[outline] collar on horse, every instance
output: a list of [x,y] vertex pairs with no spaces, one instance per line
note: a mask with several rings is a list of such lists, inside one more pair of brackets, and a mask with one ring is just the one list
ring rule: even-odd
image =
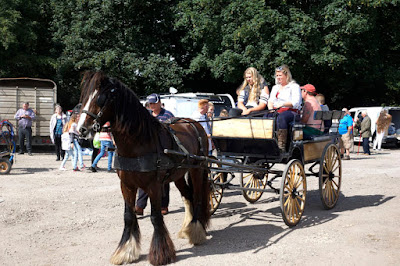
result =
[[[157,171],[157,175],[159,175],[160,171],[168,171],[163,180],[168,178],[171,169],[199,168],[205,166],[202,164],[194,164],[192,159],[189,158],[189,153],[176,135],[174,130],[168,125],[161,123],[166,129],[172,139],[173,149],[180,151],[188,156],[179,156],[167,155],[163,153],[163,144],[164,140],[159,137],[157,147],[157,152],[133,158],[116,155],[114,161],[114,168],[119,170],[141,172],[148,172]],[[183,119],[187,123],[189,123],[195,130],[200,147],[200,151],[203,152],[204,148],[202,144],[200,134],[196,127],[190,121]],[[182,119],[177,119],[171,123],[173,123]]]

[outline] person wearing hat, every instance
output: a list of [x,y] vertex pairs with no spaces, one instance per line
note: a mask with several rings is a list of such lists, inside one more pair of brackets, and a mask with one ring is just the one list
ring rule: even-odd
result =
[[322,120],[314,120],[314,111],[321,111],[322,109],[318,101],[315,96],[316,94],[316,90],[314,86],[310,84],[306,84],[300,88],[302,97],[304,101],[303,107],[302,111],[301,122],[307,126],[303,130],[305,137],[316,135],[321,135],[323,132],[323,127]]
[[110,123],[111,122],[106,122],[103,126],[99,135],[99,139],[101,144],[100,152],[96,157],[91,166],[89,170],[93,172],[97,172],[97,165],[100,160],[104,155],[107,149],[108,157],[108,172],[113,172],[112,165],[112,161],[114,154],[115,147],[113,137],[111,132]]
[[[167,122],[171,120],[174,116],[171,112],[167,110],[162,107],[161,99],[159,95],[154,93],[147,97],[148,107],[150,114],[161,122]],[[146,192],[145,193],[140,187],[138,190],[138,198],[136,204],[135,211],[137,215],[143,215],[144,210],[147,205],[148,196]],[[164,215],[168,214],[169,197],[169,193],[170,189],[169,183],[164,183],[164,191],[161,202],[161,213]]]

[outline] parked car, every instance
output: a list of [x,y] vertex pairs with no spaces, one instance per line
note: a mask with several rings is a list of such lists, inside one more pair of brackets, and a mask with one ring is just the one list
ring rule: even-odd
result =
[[[353,118],[359,117],[363,111],[367,111],[367,113],[371,120],[371,126],[372,138],[371,136],[370,141],[374,140],[376,136],[376,122],[378,118],[381,111],[386,110],[392,117],[392,123],[389,128],[385,133],[382,143],[387,144],[394,144],[400,147],[400,107],[354,107],[349,110]],[[362,140],[356,130],[354,136],[354,142],[361,142]]]
[[[160,95],[161,101],[165,109],[170,111],[177,117],[191,117],[194,111],[198,110],[198,101],[201,99],[206,99],[214,104],[215,110],[214,112],[215,116],[219,116],[221,110],[225,109],[228,111],[236,106],[234,100],[230,94],[224,94],[204,93],[198,92],[196,93],[180,93],[162,94]],[[141,102],[144,106],[146,99],[142,99]]]

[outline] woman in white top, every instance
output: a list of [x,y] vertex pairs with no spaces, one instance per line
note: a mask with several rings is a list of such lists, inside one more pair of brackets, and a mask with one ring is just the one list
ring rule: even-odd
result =
[[61,136],[63,132],[63,128],[67,122],[67,118],[65,114],[62,112],[62,108],[60,105],[56,105],[55,109],[55,113],[52,116],[50,120],[50,137],[53,144],[55,144],[55,149],[57,158],[56,161],[63,160],[64,158],[65,152],[66,151],[62,150],[61,143]]
[[238,96],[238,106],[242,111],[242,115],[246,115],[252,112],[264,110],[267,106],[269,95],[269,90],[267,85],[264,79],[258,72],[254,67],[248,67],[244,73],[244,80],[242,84],[239,89]]
[[278,141],[278,145],[281,152],[286,150],[287,133],[289,123],[293,121],[295,117],[295,115],[300,113],[302,101],[300,86],[293,80],[289,67],[287,65],[283,65],[275,69],[275,79],[276,85],[273,86],[268,103],[268,109],[275,109],[277,113]]

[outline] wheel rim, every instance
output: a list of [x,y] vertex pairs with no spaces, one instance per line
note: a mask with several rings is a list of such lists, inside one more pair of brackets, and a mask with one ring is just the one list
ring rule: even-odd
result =
[[306,180],[305,176],[304,169],[300,161],[296,160],[289,164],[286,171],[284,171],[283,181],[281,185],[281,208],[284,220],[287,225],[292,226],[296,225],[300,220],[300,219],[303,214],[305,205],[306,197]]
[[8,170],[9,166],[6,161],[1,161],[0,164],[0,173],[6,173]]
[[219,173],[215,174],[211,174],[212,183],[211,181],[210,184],[211,186],[209,199],[210,209],[210,213],[213,214],[218,208],[221,202],[223,194],[223,187],[219,185],[216,185],[215,182],[218,182],[223,183],[223,173]]
[[320,193],[321,199],[325,208],[329,209],[334,207],[338,201],[341,182],[342,169],[341,165],[341,161],[338,149],[333,144],[327,148],[322,162],[321,161],[320,180]]
[[[255,175],[251,173],[247,173],[249,174],[243,174],[241,177],[241,184],[243,188],[260,189],[265,189],[267,183],[268,175],[269,174],[261,175]],[[255,202],[262,196],[263,192],[259,191],[243,190],[243,195],[247,201],[253,203]]]

